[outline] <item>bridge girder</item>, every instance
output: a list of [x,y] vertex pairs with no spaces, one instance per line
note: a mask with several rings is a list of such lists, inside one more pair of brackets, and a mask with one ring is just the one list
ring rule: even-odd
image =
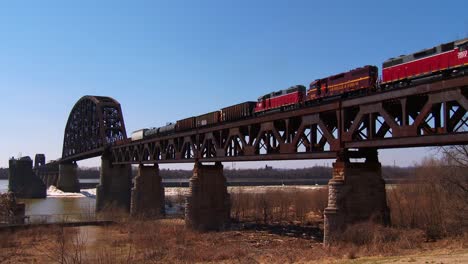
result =
[[112,146],[113,162],[117,164],[174,163],[201,161],[209,162],[222,161],[244,161],[336,158],[337,154],[344,149],[361,148],[396,148],[461,144],[468,144],[468,76],[458,78],[417,85],[403,89],[395,89],[376,93],[361,97],[324,102],[317,105],[286,112],[277,113],[160,137],[151,138],[118,146]]
[[101,155],[105,148],[117,140],[125,139],[127,137],[120,104],[114,98],[99,96],[83,96],[74,106],[71,111],[64,132],[64,139],[62,155],[60,162],[64,162],[75,161]]

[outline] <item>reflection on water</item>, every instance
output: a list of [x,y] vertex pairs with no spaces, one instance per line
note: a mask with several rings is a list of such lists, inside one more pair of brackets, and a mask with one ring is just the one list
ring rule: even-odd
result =
[[76,214],[89,213],[94,212],[95,204],[95,199],[87,197],[74,198],[62,197],[49,197],[45,199],[18,199],[26,204],[26,215],[42,215],[65,214]]
[[0,193],[3,193],[8,191],[8,180],[0,180]]
[[51,222],[74,221],[93,220],[95,216],[94,212],[95,210],[95,199],[88,197],[71,198],[67,197],[49,197],[45,199],[17,199],[20,201],[25,203],[26,209],[26,215],[28,216],[31,223],[36,222]]
[[[66,221],[91,220],[95,215],[95,196],[89,195],[91,197],[51,197],[49,196],[45,199],[18,199],[18,201],[25,203],[25,213],[29,218],[29,222],[54,222],[68,220]],[[0,180],[0,193],[8,191],[8,180]]]

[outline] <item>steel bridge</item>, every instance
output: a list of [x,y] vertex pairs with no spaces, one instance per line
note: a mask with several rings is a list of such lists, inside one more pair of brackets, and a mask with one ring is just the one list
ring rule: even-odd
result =
[[[468,144],[468,88],[468,76],[452,79],[417,85],[411,87],[378,92],[365,96],[341,100],[325,101],[319,104],[285,112],[280,112],[229,123],[222,123],[218,125],[175,134],[132,142],[128,144],[110,147],[114,164],[141,164],[193,162],[197,161],[214,162],[310,159],[334,159],[342,149],[393,148],[463,144]],[[81,157],[77,152],[72,158]]]
[[[382,223],[389,223],[389,210],[387,206],[385,186],[377,153],[377,149],[464,144],[468,144],[468,75],[444,80],[433,80],[427,83],[414,84],[409,87],[375,92],[358,97],[346,98],[336,98],[293,110],[266,114],[242,120],[136,141],[128,141],[120,105],[117,101],[109,97],[85,96],[76,103],[71,112],[65,129],[63,153],[58,166],[48,166],[55,169],[39,170],[48,182],[56,182],[59,188],[66,191],[79,191],[76,161],[101,155],[100,183],[97,187],[96,210],[103,210],[109,205],[122,207],[134,214],[164,215],[164,192],[158,163],[195,163],[186,205],[186,226],[200,230],[224,228],[230,221],[230,197],[227,191],[222,162],[309,159],[334,159],[332,178],[329,182],[328,205],[324,212],[324,239],[326,243],[333,240],[347,224],[374,219]],[[138,164],[138,174],[132,181],[131,164]],[[354,162],[348,158],[364,158],[366,162]]]
[[75,104],[70,114],[65,127],[62,155],[60,162],[64,163],[86,159],[94,157],[101,156],[105,149],[115,142],[126,138],[126,131],[120,104],[113,98],[101,96],[84,96]]

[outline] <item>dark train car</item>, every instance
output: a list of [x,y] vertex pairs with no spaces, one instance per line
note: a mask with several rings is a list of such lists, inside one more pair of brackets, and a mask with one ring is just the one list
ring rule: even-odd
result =
[[446,71],[458,70],[460,68],[465,68],[468,64],[468,38],[447,43],[427,49],[408,55],[403,55],[397,58],[391,58],[383,63],[382,78],[382,83],[385,84],[392,82],[404,80],[409,80],[428,76]]
[[308,101],[326,97],[337,96],[373,88],[375,87],[378,76],[378,69],[376,66],[366,65],[366,66],[354,69],[350,71],[342,73],[325,78],[316,80],[311,83],[308,91],[307,92],[307,99]]
[[174,133],[175,131],[176,124],[172,123],[167,123],[167,125],[158,128],[158,135],[168,135]]
[[228,122],[250,117],[253,115],[253,110],[255,107],[257,103],[255,102],[245,102],[243,103],[242,103],[227,107],[221,109],[220,118],[221,122]]
[[212,112],[202,115],[196,117],[196,127],[200,127],[212,125],[218,123],[220,119],[220,111],[216,111]]
[[300,105],[304,101],[306,93],[306,87],[302,85],[296,85],[286,89],[275,92],[259,97],[255,108],[253,113],[259,113],[266,112],[272,110],[282,109],[282,108],[296,105]]
[[150,128],[145,131],[144,131],[143,135],[145,139],[146,138],[156,136],[160,133],[158,133],[158,128],[152,127],[154,128]]
[[175,131],[182,131],[194,129],[196,126],[196,119],[195,117],[191,117],[189,118],[188,118],[176,121]]

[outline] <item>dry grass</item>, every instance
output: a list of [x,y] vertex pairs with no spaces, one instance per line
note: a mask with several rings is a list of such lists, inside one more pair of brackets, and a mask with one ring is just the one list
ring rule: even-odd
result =
[[365,222],[349,226],[340,237],[340,240],[336,246],[348,252],[350,256],[363,255],[394,255],[406,251],[419,250],[424,242],[424,235],[422,231],[418,230],[406,230],[387,227],[384,227],[371,222]]
[[[223,232],[199,233],[185,229],[183,221],[177,219],[165,220],[140,221],[103,227],[96,227],[36,229],[34,228],[11,234],[10,240],[14,245],[0,250],[2,253],[11,253],[14,248],[23,248],[4,263],[95,263],[102,264],[135,263],[263,263],[328,262],[359,258],[366,256],[412,254],[420,252],[429,252],[435,248],[445,248],[448,252],[466,250],[468,237],[456,239],[445,239],[432,243],[424,243],[423,232],[386,228],[369,223],[356,225],[346,231],[343,235],[343,242],[333,247],[325,247],[317,241],[291,236],[287,234],[274,234],[266,230],[235,230]],[[82,236],[88,232],[94,236]]]
[[[231,193],[232,205],[231,217],[243,224],[236,224],[232,230],[223,232],[199,233],[186,229],[183,220],[178,219],[164,220],[133,219],[130,223],[125,221],[117,225],[102,227],[60,228],[33,228],[16,232],[0,232],[0,263],[97,263],[101,264],[132,263],[259,263],[332,262],[338,260],[346,261],[367,256],[391,256],[430,252],[436,249],[445,249],[444,254],[456,251],[466,252],[468,248],[467,215],[467,172],[445,167],[436,161],[431,160],[423,163],[416,173],[425,180],[421,184],[401,185],[390,189],[387,196],[393,223],[393,227],[383,227],[369,222],[349,226],[340,237],[341,241],[333,246],[325,247],[318,241],[303,235],[307,232],[305,228],[311,224],[316,225],[323,220],[323,209],[327,206],[327,188],[310,190],[299,189],[271,190],[264,193],[248,193],[239,188]],[[120,212],[110,210],[109,217],[121,216]],[[179,203],[183,201],[183,194],[179,194],[174,202]],[[88,231],[92,236],[88,237],[84,231]]]
[[262,193],[246,193],[240,188],[231,193],[231,217],[237,221],[252,221],[266,224],[280,222],[315,222],[320,221],[323,217],[323,211],[327,204],[328,188],[323,188],[307,190],[296,188],[290,188],[286,190],[272,190]]
[[427,240],[433,240],[448,237],[459,236],[467,233],[468,229],[468,176],[465,170],[458,168],[448,167],[439,161],[430,159],[425,161],[417,168],[416,175],[420,180],[420,183],[412,184],[399,185],[387,191],[388,203],[391,213],[392,223],[394,227],[405,229],[416,229],[423,230]]

